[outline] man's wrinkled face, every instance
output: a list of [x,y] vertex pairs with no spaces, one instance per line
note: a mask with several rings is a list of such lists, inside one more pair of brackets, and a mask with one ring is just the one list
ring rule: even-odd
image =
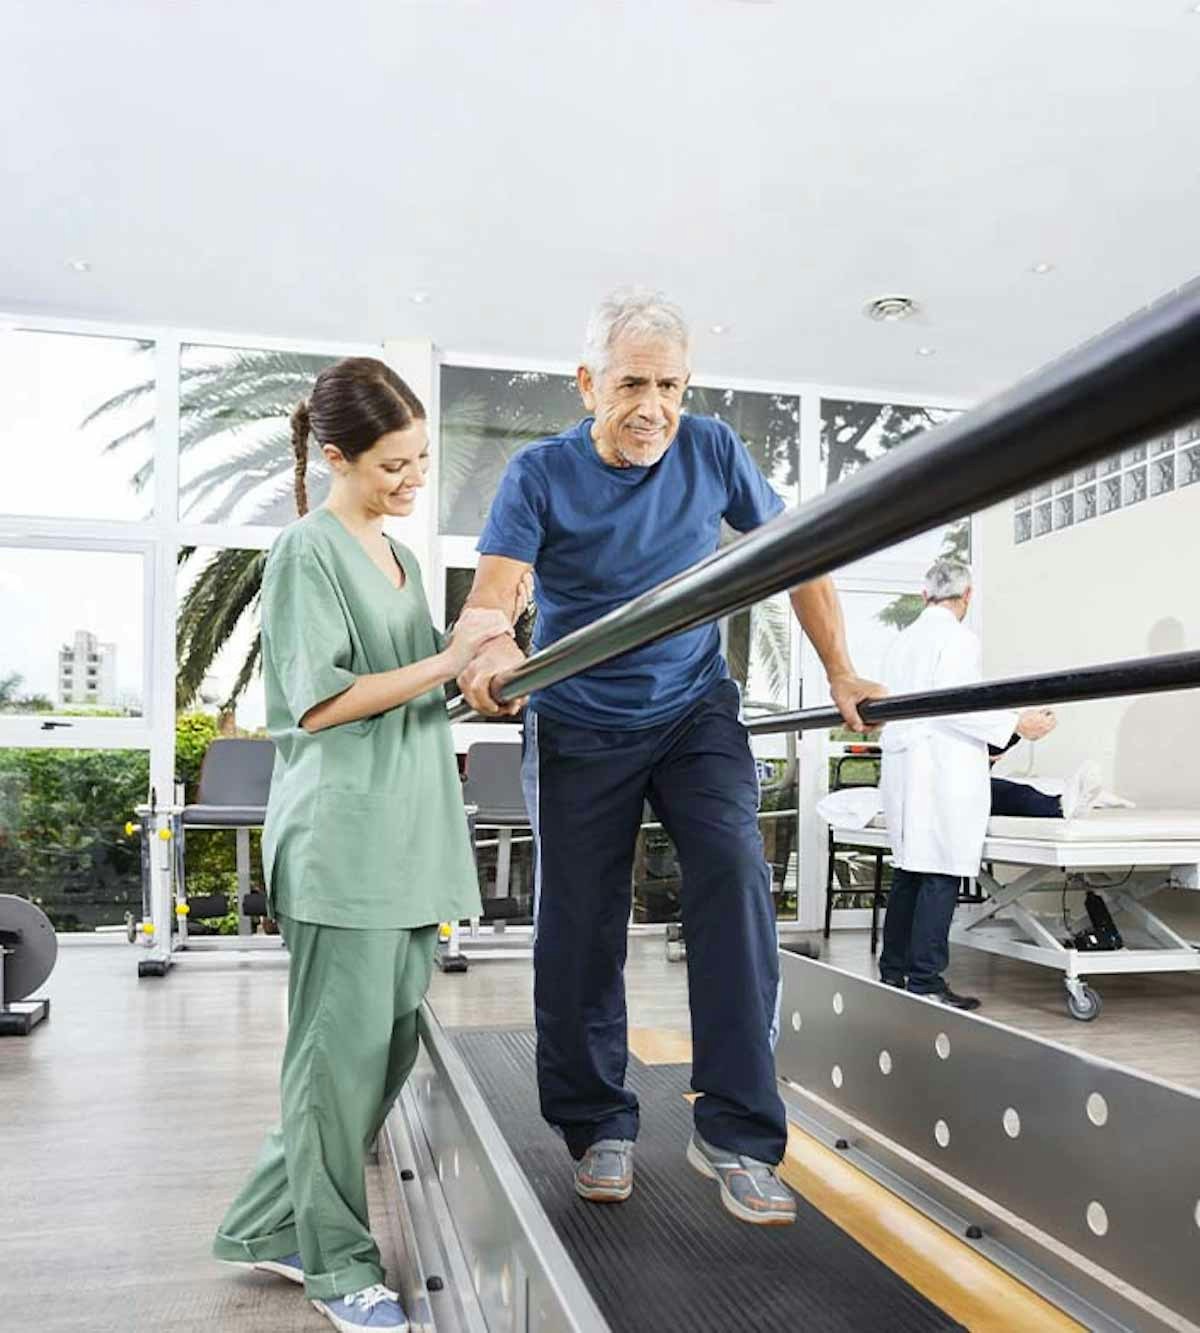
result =
[[687,349],[671,339],[641,337],[620,338],[611,350],[607,366],[597,377],[586,367],[579,367],[578,382],[585,406],[596,417],[592,432],[601,459],[612,466],[650,468],[663,457],[677,435],[684,395],[690,376],[687,361]]

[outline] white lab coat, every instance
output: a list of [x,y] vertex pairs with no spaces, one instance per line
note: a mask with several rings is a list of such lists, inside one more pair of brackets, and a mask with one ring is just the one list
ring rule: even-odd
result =
[[[971,877],[978,873],[990,809],[990,777],[987,744],[1005,745],[1015,728],[1017,712],[995,711],[887,723],[881,733],[882,764],[881,793],[896,865],[908,871]],[[982,680],[982,654],[979,639],[946,608],[933,604],[892,643],[881,675],[890,695],[895,695],[974,684]]]

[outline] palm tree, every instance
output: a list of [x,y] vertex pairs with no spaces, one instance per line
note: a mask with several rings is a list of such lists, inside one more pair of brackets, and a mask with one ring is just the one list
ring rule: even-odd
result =
[[465,380],[462,391],[455,392],[453,384],[445,386],[439,430],[439,525],[441,532],[474,536],[482,531],[488,508],[509,461],[528,444],[555,434],[570,420],[569,415],[555,418],[553,409],[574,397],[574,381],[568,377],[531,372],[475,371],[484,382]]
[[926,407],[828,399],[822,401],[821,457],[826,469],[825,485],[830,486],[914,436],[956,415],[952,410]]
[[[180,511],[199,522],[229,520],[241,507],[247,522],[280,526],[295,517],[289,417],[297,402],[307,395],[317,374],[335,358],[284,352],[184,347],[181,354],[179,452],[186,475],[180,487]],[[256,622],[265,552],[228,547],[212,554],[181,601],[177,626],[177,707],[191,705],[211,665],[248,614]],[[82,424],[108,423],[143,403],[153,404],[154,378],[146,379],[104,402]],[[105,453],[150,443],[155,423],[152,411],[106,442]],[[255,675],[262,653],[257,630],[224,706],[231,709]],[[310,493],[315,503],[322,499],[329,483],[325,463],[315,451],[310,463]],[[154,475],[151,449],[131,478],[135,491],[144,491]],[[213,441],[225,446],[194,469],[185,469],[189,457],[200,458]],[[195,547],[181,550],[180,566],[194,557]]]

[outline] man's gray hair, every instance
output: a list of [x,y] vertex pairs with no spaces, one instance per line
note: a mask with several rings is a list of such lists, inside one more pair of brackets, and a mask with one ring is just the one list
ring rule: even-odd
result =
[[592,312],[586,328],[582,362],[597,378],[603,374],[608,365],[612,349],[619,339],[625,336],[664,338],[677,343],[688,356],[690,341],[688,326],[680,308],[668,300],[663,293],[643,288],[622,288],[610,294]]
[[924,591],[930,602],[939,602],[961,598],[972,585],[972,572],[968,565],[958,560],[946,558],[937,560],[926,573],[924,580]]

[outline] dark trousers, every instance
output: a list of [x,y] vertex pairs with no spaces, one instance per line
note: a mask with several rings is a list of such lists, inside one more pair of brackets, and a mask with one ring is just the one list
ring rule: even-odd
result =
[[897,868],[893,872],[884,925],[880,972],[885,981],[899,982],[906,978],[908,990],[920,994],[937,994],[946,988],[942,975],[949,961],[948,936],[960,885],[960,878],[952,875],[912,872]]
[[1062,818],[1062,803],[1060,798],[1046,795],[1028,784],[997,778],[991,778],[991,814],[998,816],[1023,816],[1053,818]]
[[647,798],[675,846],[682,870],[682,906],[693,1042],[694,1120],[700,1136],[717,1146],[772,1163],[780,1161],[786,1141],[786,1115],[777,1088],[773,1049],[777,1028],[779,973],[776,921],[757,818],[758,783],[734,683],[724,680],[681,718],[662,727],[617,731],[577,727],[531,712],[526,723],[523,780],[537,848],[534,964],[538,1080],[542,1112],[578,1159],[597,1139],[636,1139],[639,1117],[637,1098],[626,1086],[627,1020],[623,977],[635,842]]

